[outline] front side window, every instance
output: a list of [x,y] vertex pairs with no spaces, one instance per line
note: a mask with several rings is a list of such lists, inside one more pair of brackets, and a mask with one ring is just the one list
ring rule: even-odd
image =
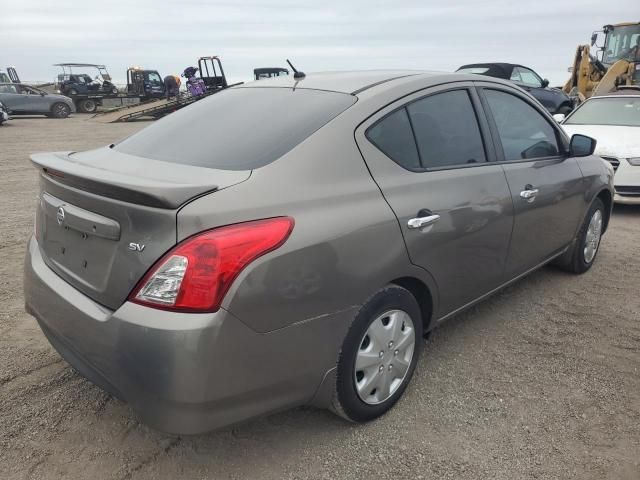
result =
[[147,74],[148,80],[149,83],[157,85],[161,85],[163,83],[158,73],[152,72]]
[[455,90],[429,96],[411,103],[407,107],[415,134],[419,154],[424,168],[436,168],[485,162],[486,160],[482,139],[474,109],[467,90]]
[[0,93],[6,93],[17,94],[18,92],[17,87],[14,85],[0,85]]
[[559,155],[558,143],[555,131],[543,115],[525,101],[514,95],[497,90],[485,89],[484,92],[497,128],[499,136],[506,161],[550,157]]
[[529,69],[521,67],[515,67],[514,72],[517,68],[520,79],[520,82],[525,85],[534,88],[541,88],[542,84],[541,80],[536,73]]

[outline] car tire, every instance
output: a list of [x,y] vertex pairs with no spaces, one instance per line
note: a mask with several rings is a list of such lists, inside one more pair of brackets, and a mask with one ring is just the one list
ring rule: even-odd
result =
[[571,247],[556,263],[559,267],[566,271],[577,274],[583,273],[590,269],[594,262],[598,252],[605,220],[605,208],[602,200],[596,198],[591,205]]
[[360,423],[372,420],[386,413],[400,398],[411,379],[421,351],[423,326],[420,308],[415,298],[407,289],[394,285],[389,285],[372,296],[359,310],[343,342],[337,365],[336,383],[331,409],[338,415],[350,421]]
[[82,100],[77,103],[78,110],[84,113],[95,113],[97,110],[97,104],[94,100],[90,99],[84,99],[86,100]]
[[566,116],[567,115],[572,112],[573,108],[572,107],[567,105],[563,105],[557,110],[556,114],[562,114]]
[[59,102],[52,105],[51,110],[50,116],[54,118],[66,118],[71,114],[71,109],[68,104],[63,103]]

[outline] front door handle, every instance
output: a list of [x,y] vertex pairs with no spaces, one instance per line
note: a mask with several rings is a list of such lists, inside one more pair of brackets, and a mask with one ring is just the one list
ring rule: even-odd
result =
[[520,192],[520,194],[521,198],[525,199],[528,203],[532,203],[539,192],[539,189],[534,187],[530,185],[526,185],[524,190]]
[[434,214],[424,216],[408,219],[408,227],[411,229],[417,229],[425,227],[433,224],[440,219],[440,215]]

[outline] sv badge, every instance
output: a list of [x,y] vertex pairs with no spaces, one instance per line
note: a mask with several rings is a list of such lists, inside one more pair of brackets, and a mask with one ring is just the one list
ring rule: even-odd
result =
[[129,250],[138,252],[142,252],[144,250],[145,246],[144,244],[134,243],[136,242],[130,242],[128,246]]

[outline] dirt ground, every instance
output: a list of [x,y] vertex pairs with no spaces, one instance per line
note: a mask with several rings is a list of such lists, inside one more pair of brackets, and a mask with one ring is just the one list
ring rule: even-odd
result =
[[127,405],[111,397],[76,374],[49,345],[33,319],[23,311],[22,265],[26,239],[31,232],[36,193],[36,174],[27,156],[35,151],[78,150],[107,144],[142,128],[145,124],[93,124],[78,115],[65,121],[41,118],[17,119],[0,128],[0,392],[0,479],[177,479],[339,479],[344,478],[405,479],[640,479],[640,208],[616,208],[594,268],[582,276],[571,276],[548,266],[437,329],[426,346],[412,382],[399,404],[383,418],[363,426],[351,425],[324,411],[300,408],[197,437],[171,437],[141,425]]

